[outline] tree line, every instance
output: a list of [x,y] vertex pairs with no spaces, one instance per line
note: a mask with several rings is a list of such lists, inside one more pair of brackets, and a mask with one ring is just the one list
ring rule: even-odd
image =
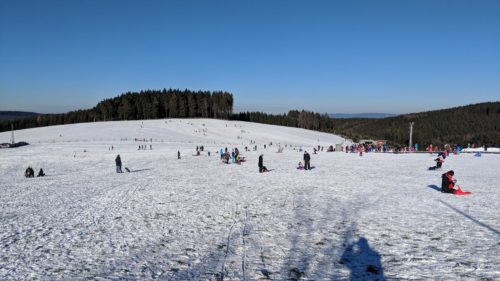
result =
[[333,132],[334,128],[334,120],[329,117],[328,114],[321,114],[309,111],[301,110],[303,111],[291,110],[287,113],[275,115],[261,112],[244,112],[233,114],[232,119],[235,120],[276,125],[300,128],[328,132]]
[[337,133],[348,136],[354,140],[365,139],[387,140],[390,143],[398,145],[408,145],[409,141],[410,122],[414,122],[412,142],[419,144],[421,148],[430,144],[441,146],[445,144],[458,144],[466,147],[471,144],[494,146],[500,147],[500,102],[488,102],[447,109],[402,115],[379,119],[335,119],[335,128]]
[[231,119],[233,111],[233,98],[232,94],[224,91],[196,91],[173,89],[164,89],[162,90],[149,90],[137,92],[128,92],[116,97],[99,102],[94,108],[90,109],[73,111],[61,114],[45,114],[12,121],[6,121],[0,122],[0,131],[6,131],[10,130],[12,122],[16,130],[37,127],[78,123],[86,122],[124,120],[158,119],[165,118],[208,118]]
[[261,112],[247,112],[233,113],[233,94],[223,91],[195,91],[174,89],[162,90],[149,90],[137,92],[128,92],[116,97],[101,101],[92,109],[72,111],[64,114],[44,114],[17,120],[0,122],[0,132],[10,130],[12,121],[15,130],[36,127],[98,121],[129,120],[157,119],[166,118],[211,118],[244,121],[301,128],[333,133],[352,139],[356,142],[361,139],[386,140],[389,144],[398,145],[407,145],[409,141],[409,123],[414,121],[413,134],[413,143],[418,143],[422,147],[431,144],[441,146],[445,144],[460,144],[464,146],[474,143],[478,145],[500,146],[500,102],[491,102],[433,111],[402,115],[379,119],[354,118],[346,119],[332,119],[328,115],[302,110],[291,110],[287,113],[279,114],[269,114]]

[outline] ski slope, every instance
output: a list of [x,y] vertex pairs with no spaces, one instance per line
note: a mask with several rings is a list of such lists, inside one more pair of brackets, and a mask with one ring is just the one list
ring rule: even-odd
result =
[[[433,165],[434,154],[386,154],[368,153],[363,156],[339,152],[327,153],[326,146],[349,142],[334,135],[299,129],[243,122],[200,119],[174,119],[87,123],[15,131],[16,140],[30,142],[29,146],[12,149],[0,149],[0,274],[0,280],[56,279],[199,280],[379,280],[389,279],[415,280],[498,280],[500,276],[500,167],[500,155],[490,154],[475,157],[471,154],[451,155],[443,164],[444,170],[453,169],[459,185],[473,195],[460,197],[439,192],[442,171],[427,171],[427,167]],[[247,160],[242,165],[221,163],[217,150],[236,146]],[[296,165],[304,156],[299,147],[311,152],[312,171],[297,170]],[[43,167],[47,177],[25,179],[23,173],[29,164],[36,172]],[[132,172],[116,174],[114,160],[117,154]],[[258,174],[257,158],[262,153],[270,173]],[[10,141],[10,132],[0,133],[0,143]],[[312,155],[312,146],[325,146],[325,151]],[[193,156],[198,145],[206,147],[200,156]],[[252,140],[259,150],[246,152],[244,146],[253,147]],[[279,145],[285,147],[283,153],[276,153]],[[146,145],[148,150],[138,150],[138,145]],[[183,157],[177,160],[178,149]]]

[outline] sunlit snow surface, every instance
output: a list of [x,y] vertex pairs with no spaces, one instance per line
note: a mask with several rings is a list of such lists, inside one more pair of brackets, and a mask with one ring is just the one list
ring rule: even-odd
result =
[[[189,280],[328,280],[417,279],[460,280],[500,280],[500,155],[452,155],[445,160],[444,169],[453,169],[459,185],[473,195],[460,197],[439,192],[442,171],[428,171],[435,157],[428,154],[348,154],[340,152],[312,154],[312,146],[342,143],[343,139],[336,136],[298,129],[248,123],[201,120],[163,120],[91,123],[16,131],[16,140],[31,142],[30,146],[0,150],[0,279],[83,279],[87,278]],[[236,145],[248,161],[241,164],[222,164],[216,151],[226,146],[230,149]],[[301,147],[311,152],[313,171],[302,171],[295,168],[303,153],[288,147],[278,154],[278,143]],[[47,177],[25,179],[23,173],[29,164],[37,172],[42,166]],[[116,174],[114,160],[118,153],[132,173]],[[264,153],[264,163],[272,172],[259,175],[256,161],[260,153]],[[250,140],[256,140],[258,151],[245,152],[244,146],[251,147]],[[205,145],[205,151],[198,157],[194,156],[196,145]],[[10,132],[0,133],[0,142],[9,142]],[[153,138],[153,142],[135,142],[134,138]],[[147,144],[148,151],[137,150],[140,144]],[[182,159],[177,161],[177,150],[181,151]]]

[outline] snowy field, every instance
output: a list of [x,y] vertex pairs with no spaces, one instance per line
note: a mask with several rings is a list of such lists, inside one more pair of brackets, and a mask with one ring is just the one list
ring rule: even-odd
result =
[[[490,154],[475,157],[471,154],[451,155],[444,164],[444,170],[453,169],[460,187],[474,194],[460,197],[439,192],[442,171],[427,171],[435,156],[427,154],[366,154],[362,157],[341,152],[312,154],[312,146],[343,143],[342,137],[299,129],[240,122],[176,119],[78,124],[16,131],[16,141],[28,141],[31,145],[14,149],[0,149],[0,280],[18,279],[69,280],[93,279],[228,280],[446,280],[500,280],[500,155]],[[237,146],[247,160],[242,165],[221,163],[216,151]],[[296,170],[296,165],[302,158],[299,146],[311,152],[313,171]],[[43,167],[47,177],[24,179],[24,171],[29,164],[36,172]],[[114,160],[117,154],[132,172],[116,174]],[[259,175],[257,162],[259,153],[264,153],[264,165],[273,171]],[[246,152],[244,146],[252,147],[250,140],[255,140],[259,150]],[[10,141],[10,132],[0,133],[0,143]],[[198,157],[194,156],[196,145],[204,145],[205,151]],[[135,138],[153,138],[153,142],[135,142]],[[279,144],[289,146],[281,153],[276,153]],[[137,150],[140,144],[147,145],[148,151]],[[181,151],[182,159],[177,160],[177,150]]]

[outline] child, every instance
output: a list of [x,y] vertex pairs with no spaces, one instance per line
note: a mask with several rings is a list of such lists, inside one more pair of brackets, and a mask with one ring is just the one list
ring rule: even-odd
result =
[[454,188],[456,181],[454,178],[453,180],[454,172],[455,171],[451,170],[443,174],[442,175],[442,186],[441,186],[443,194],[444,193],[454,193],[455,189]]
[[39,170],[38,176],[37,174],[37,177],[41,177],[45,176],[45,174],[42,168]]
[[440,155],[439,157],[434,160],[435,162],[436,160],[436,166],[430,167],[429,166],[429,170],[432,170],[441,169],[442,165],[444,162],[444,158]]
[[441,175],[443,176],[442,177],[442,192],[445,193],[451,193],[455,195],[468,195],[472,193],[470,192],[466,192],[461,190],[461,188],[457,185],[456,184],[456,179],[453,179],[454,173],[453,169]]

